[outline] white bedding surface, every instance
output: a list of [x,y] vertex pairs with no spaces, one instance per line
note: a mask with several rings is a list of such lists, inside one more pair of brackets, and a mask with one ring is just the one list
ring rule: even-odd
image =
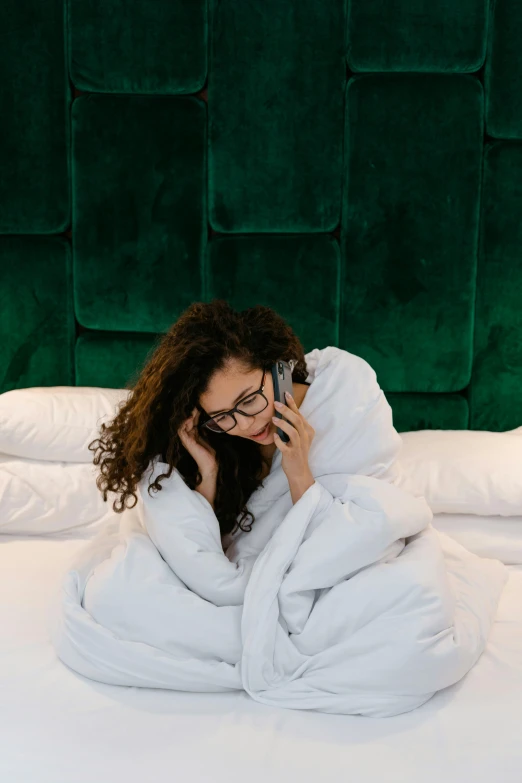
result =
[[108,686],[84,679],[67,669],[56,657],[48,637],[47,622],[50,600],[71,558],[84,544],[83,540],[22,539],[0,535],[0,780],[14,783],[136,783],[154,779],[214,783],[285,783],[294,776],[302,783],[350,780],[362,783],[378,780],[401,783],[492,783],[521,783],[522,771],[522,568],[513,566],[486,652],[464,680],[439,694],[418,710],[392,718],[378,720],[322,713],[274,709],[255,702],[244,693],[206,695]]
[[511,517],[495,516],[485,516],[470,514],[442,514],[434,514],[432,524],[436,529],[450,536],[467,549],[481,557],[497,559],[507,565],[522,565],[522,516]]

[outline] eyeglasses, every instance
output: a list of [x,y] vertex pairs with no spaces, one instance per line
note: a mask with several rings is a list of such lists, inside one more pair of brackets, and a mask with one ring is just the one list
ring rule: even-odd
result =
[[251,417],[255,416],[267,407],[269,403],[263,392],[265,384],[265,380],[266,370],[263,373],[262,384],[258,390],[239,401],[233,409],[219,414],[206,420],[201,426],[204,426],[213,432],[222,433],[230,431],[237,423],[234,413],[237,412],[244,416]]

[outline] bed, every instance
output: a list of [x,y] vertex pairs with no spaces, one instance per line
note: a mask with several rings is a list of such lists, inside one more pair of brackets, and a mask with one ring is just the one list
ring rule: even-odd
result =
[[[121,779],[131,783],[147,779],[225,782],[280,783],[294,776],[302,783],[348,779],[363,783],[380,779],[405,783],[491,783],[519,783],[522,779],[522,539],[521,427],[509,433],[443,431],[402,433],[404,444],[400,457],[405,488],[425,496],[434,513],[433,525],[479,555],[498,558],[506,564],[510,574],[484,654],[463,680],[441,691],[419,708],[395,717],[379,719],[268,707],[242,692],[203,694],[108,685],[87,679],[66,667],[57,657],[49,635],[49,613],[64,576],[75,557],[106,521],[85,449],[101,411],[90,402],[82,430],[77,391],[63,388],[68,400],[57,406],[57,390],[8,393],[3,400],[10,429],[4,429],[0,446],[0,550],[0,704],[0,780],[17,783],[110,783]],[[72,394],[75,400],[73,428],[66,414]],[[54,418],[41,415],[44,402],[54,409]],[[77,527],[64,530],[66,519],[75,519]],[[39,400],[32,415],[28,394]],[[15,498],[27,500],[23,508]]]
[[459,783],[498,780],[506,783],[522,781],[522,746],[519,739],[522,722],[522,565],[509,565],[510,577],[485,654],[462,682],[439,693],[418,710],[393,718],[374,720],[365,718],[269,708],[250,699],[245,693],[199,694],[108,686],[88,680],[67,669],[57,658],[48,637],[47,616],[51,599],[71,559],[84,543],[84,536],[47,538],[0,535],[0,625],[3,639],[0,680],[1,704],[0,778],[11,783],[109,783],[120,778],[130,783],[172,775],[181,780],[235,783],[247,779],[253,783],[287,781],[292,774],[301,781],[338,781],[344,775],[361,783],[382,778],[396,782]]

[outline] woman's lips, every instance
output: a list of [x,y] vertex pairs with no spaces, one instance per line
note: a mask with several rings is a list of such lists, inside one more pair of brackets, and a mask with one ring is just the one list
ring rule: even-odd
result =
[[263,439],[268,433],[267,431],[268,423],[263,429],[259,435],[251,435],[250,437],[254,439],[259,440]]

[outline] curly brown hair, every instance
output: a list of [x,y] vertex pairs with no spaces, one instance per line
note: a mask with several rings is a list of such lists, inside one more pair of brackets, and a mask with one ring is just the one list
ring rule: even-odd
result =
[[[203,481],[197,463],[184,447],[177,433],[181,425],[199,405],[199,397],[206,392],[214,373],[223,369],[230,359],[238,360],[250,371],[268,369],[278,360],[295,361],[292,373],[293,382],[304,383],[308,377],[303,346],[291,327],[270,307],[258,305],[237,313],[225,299],[213,299],[210,303],[196,302],[187,308],[152,350],[136,382],[126,386],[131,392],[126,400],[120,403],[118,412],[109,424],[102,423],[100,437],[89,444],[89,450],[96,452],[93,463],[101,468],[96,483],[106,502],[108,491],[121,494],[113,504],[114,511],[119,513],[138,504],[137,485],[153,459],[157,456],[169,466],[168,472],[160,474],[147,490],[161,491],[160,479],[169,478],[175,467],[188,486],[193,490]],[[223,436],[204,428],[201,432],[215,451],[218,469],[214,507],[222,537],[239,529],[249,533],[256,518],[246,507],[249,497],[261,483],[262,456],[259,446],[245,438]],[[136,500],[132,505],[126,505],[131,496]],[[249,516],[250,525],[242,526]]]

